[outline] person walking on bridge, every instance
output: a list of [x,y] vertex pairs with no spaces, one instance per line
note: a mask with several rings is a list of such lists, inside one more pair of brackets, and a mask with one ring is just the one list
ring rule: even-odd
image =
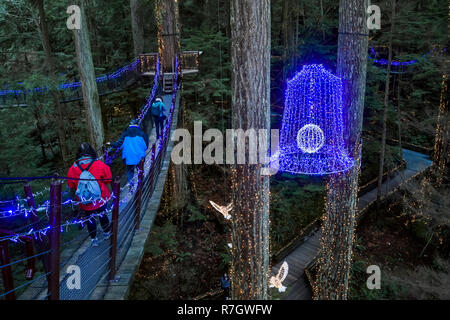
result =
[[140,128],[139,123],[137,119],[130,120],[129,126],[122,134],[118,141],[114,143],[109,142],[108,145],[110,145],[114,148],[118,148],[122,147],[122,157],[126,165],[127,169],[127,178],[130,185],[130,191],[133,185],[133,180],[135,168],[139,163],[145,156],[149,143],[149,139],[147,134]]
[[[68,178],[67,182],[68,186],[75,194],[78,205],[85,217],[89,217],[95,214],[99,214],[99,218],[104,234],[105,239],[110,238],[110,222],[105,212],[107,203],[111,196],[108,186],[112,181],[112,176],[110,167],[101,161],[97,160],[97,156],[96,152],[89,143],[85,142],[80,145],[77,153],[76,160],[70,168],[68,172]],[[89,234],[92,240],[92,247],[98,246],[97,227],[95,216],[86,221]]]
[[163,101],[161,97],[157,97],[153,103],[151,107],[151,110],[156,129],[157,140],[161,137],[165,118],[165,107]]

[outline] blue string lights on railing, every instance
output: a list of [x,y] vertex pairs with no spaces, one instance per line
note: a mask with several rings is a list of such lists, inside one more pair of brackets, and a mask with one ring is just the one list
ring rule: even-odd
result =
[[[4,236],[0,237],[0,241],[4,241],[8,240],[14,242],[22,242],[21,238],[28,237],[38,240],[36,239],[42,240],[42,237],[45,237],[52,228],[49,224],[46,227],[36,230],[34,228],[30,228],[28,231],[20,233],[16,233],[13,235]],[[111,213],[113,208],[111,208],[99,213],[94,213],[88,216],[81,218],[77,218],[70,220],[66,220],[65,224],[64,222],[60,227],[61,232],[64,232],[64,227],[66,231],[69,226],[75,225],[79,225],[83,226],[88,221],[92,221],[92,219]]]
[[[25,208],[17,204],[26,199],[16,199],[14,202],[8,201],[3,202],[14,203],[17,207],[13,210],[0,211],[0,217],[10,217],[22,215],[26,217],[30,214],[44,210],[48,212],[51,206],[49,201],[48,201],[36,208]],[[8,240],[14,242],[21,242],[23,237],[27,237],[37,239],[47,236],[51,228],[50,224],[46,226],[36,230],[32,226],[29,230],[22,232],[0,237],[0,241],[4,241]],[[169,138],[173,113],[175,106],[176,99],[174,98],[170,107],[168,119],[165,125],[161,138],[157,141],[155,153],[153,159],[155,159],[159,153],[163,151],[165,143]],[[111,213],[113,209],[113,205],[111,208],[101,213],[96,213],[82,218],[67,220],[61,226],[61,232],[73,225],[82,225],[88,221],[96,217]],[[148,107],[156,94],[158,83],[159,65],[159,60],[157,60],[155,81],[149,98],[146,105],[142,109],[139,118],[142,121],[149,109]],[[61,206],[75,206],[82,202],[84,199],[79,200],[67,199],[61,202]],[[132,193],[127,192],[124,199],[119,200],[119,205],[126,203],[131,200],[138,189],[134,189]],[[113,194],[110,199],[100,199],[93,202],[103,205],[115,198]],[[148,161],[147,167],[144,171],[144,174],[150,172],[150,166],[154,166],[152,162]],[[138,173],[134,177],[134,185],[138,185],[137,180],[140,175],[138,169]],[[130,186],[129,181],[125,186],[121,187],[120,190],[121,191]],[[176,84],[178,80],[178,73],[175,73],[174,82]],[[177,87],[175,84],[173,96],[176,97]],[[179,62],[177,58],[176,65],[178,71]]]
[[[425,58],[429,55],[437,50],[441,51],[439,50],[441,49],[433,48],[433,49],[423,55],[422,56],[422,57],[418,59],[414,59],[406,61],[394,61],[396,60],[391,61],[391,65],[394,66],[408,66],[413,65],[421,61],[419,60]],[[367,58],[371,59],[374,63],[381,65],[388,65],[389,61],[386,59],[379,59],[377,58],[377,54],[373,47],[370,48],[370,53]],[[447,48],[443,48],[441,52],[446,52]]]
[[[140,126],[142,122],[151,107],[151,105],[156,95],[156,94],[158,87],[160,67],[160,63],[159,56],[157,56],[156,62],[154,82],[153,85],[152,90],[147,100],[145,105],[141,108],[141,112],[137,118],[138,119],[138,123]],[[111,152],[113,148],[108,148],[105,153],[105,160],[104,158],[105,163],[109,165],[110,164],[116,159],[119,154],[120,148],[117,148],[112,156],[109,155],[109,152]],[[137,64],[136,67],[138,66]]]
[[344,145],[343,134],[344,126],[343,119],[342,80],[325,69],[322,65],[316,64],[306,65],[288,82],[285,99],[285,106],[280,137],[280,150],[278,154],[279,170],[296,174],[321,175],[344,171],[352,167],[353,161],[348,155]]
[[160,70],[160,63],[159,56],[157,56],[155,73],[154,82],[151,93],[145,105],[142,109],[137,119],[138,119],[138,123],[140,126],[145,116],[150,108],[153,101],[156,95],[156,92],[158,87],[159,77],[158,77]]
[[[129,64],[125,66],[120,68],[111,74],[105,75],[100,76],[96,78],[97,84],[108,80],[115,79],[123,75],[128,72],[132,72],[138,68],[140,62],[138,58],[136,60]],[[0,96],[5,95],[12,95],[16,96],[22,94],[29,94],[33,92],[38,93],[46,93],[49,89],[48,85],[45,87],[38,87],[31,89],[27,90],[11,89],[0,90]],[[78,82],[73,82],[61,84],[58,86],[58,90],[71,89],[75,89],[81,86],[81,82],[77,81]]]

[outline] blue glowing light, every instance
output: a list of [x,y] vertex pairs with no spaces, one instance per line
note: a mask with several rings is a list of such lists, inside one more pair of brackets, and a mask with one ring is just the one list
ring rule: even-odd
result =
[[352,167],[353,161],[348,155],[344,145],[343,134],[344,126],[343,119],[342,80],[325,69],[322,65],[316,64],[306,65],[288,82],[285,99],[285,105],[280,136],[280,150],[278,158],[280,169],[282,171],[299,174],[321,175],[344,171]]
[[[374,63],[381,65],[388,65],[389,61],[386,59],[377,59],[377,54],[373,47],[370,48],[370,53],[367,58],[371,59]],[[402,61],[396,61],[392,60],[391,63],[392,66],[406,66],[413,65],[419,62],[419,59],[412,59],[414,60]],[[433,48],[433,49],[423,55],[422,55],[421,59],[425,58],[432,53],[437,50],[437,48]],[[443,48],[442,51],[446,53],[446,48]]]
[[[100,76],[96,78],[96,82],[99,83],[109,80],[118,78],[125,74],[125,73],[132,72],[138,68],[140,62],[139,58],[130,64],[120,68],[111,74],[105,75]],[[35,92],[44,93],[48,92],[49,88],[48,85],[44,87],[37,87],[32,89],[26,90],[12,90],[10,89],[0,90],[0,96],[7,95],[12,95],[16,96],[22,94],[30,94],[33,89]],[[82,85],[80,81],[74,82],[66,83],[58,85],[58,90],[73,89],[73,90],[78,88]],[[9,87],[8,84],[3,87]],[[22,85],[22,82],[17,83]]]

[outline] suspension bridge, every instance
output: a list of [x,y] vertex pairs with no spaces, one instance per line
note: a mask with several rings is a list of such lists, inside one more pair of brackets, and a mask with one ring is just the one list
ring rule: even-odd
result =
[[[150,139],[149,147],[145,159],[139,165],[134,188],[117,177],[113,180],[113,196],[106,213],[111,220],[112,236],[101,240],[98,247],[92,247],[87,233],[76,229],[85,224],[89,218],[67,218],[63,211],[77,204],[61,191],[66,177],[44,177],[51,180],[51,186],[47,189],[50,199],[42,204],[36,204],[35,197],[47,193],[43,191],[33,192],[29,183],[24,186],[26,197],[15,202],[17,208],[0,209],[0,221],[16,214],[25,216],[26,224],[13,232],[0,227],[0,267],[2,274],[0,285],[4,290],[0,295],[0,299],[53,300],[125,299],[143,255],[145,245],[158,209],[168,171],[172,146],[170,139],[172,131],[176,129],[179,117],[182,113],[180,101],[181,95],[179,88],[182,74],[198,72],[200,51],[185,51],[176,59],[171,72],[162,72],[157,54],[143,54],[127,65],[110,74],[97,77],[99,95],[106,95],[145,83],[144,79],[153,77],[153,84],[146,104],[141,110],[139,117]],[[306,281],[305,272],[307,266],[314,262],[320,246],[320,231],[317,227],[279,263],[272,268],[272,273],[276,273],[284,260],[288,262],[290,270],[285,283],[290,288],[284,299],[311,299],[311,290]],[[405,149],[403,153],[407,165],[390,180],[383,183],[383,196],[387,196],[402,184],[430,166],[432,161],[422,155]],[[28,89],[4,89],[0,91],[0,107],[27,107],[37,95],[48,95],[50,87]],[[167,110],[167,121],[161,138],[157,140],[150,121],[149,107],[157,93],[162,93]],[[60,84],[57,88],[63,103],[82,100],[81,82]],[[376,188],[359,197],[358,210],[362,211],[373,203],[376,196]],[[73,286],[74,266],[80,270],[80,287]],[[102,158],[108,163],[116,158],[117,152],[112,156],[106,151]],[[24,282],[16,285],[17,278],[26,278]]]
[[[144,160],[139,164],[133,187],[124,181],[123,177],[115,177],[112,183],[113,195],[105,213],[111,221],[111,237],[100,238],[99,247],[93,247],[87,233],[80,230],[89,219],[95,219],[96,215],[85,217],[71,217],[64,212],[71,212],[70,207],[76,207],[76,202],[62,192],[62,186],[68,178],[62,177],[39,177],[51,181],[50,189],[33,193],[29,182],[40,178],[28,179],[24,187],[26,197],[22,199],[17,198],[12,206],[5,206],[6,200],[0,208],[0,220],[21,216],[26,223],[13,231],[0,228],[0,269],[2,273],[0,285],[4,290],[0,295],[0,299],[51,300],[125,299],[135,272],[141,261],[145,244],[158,209],[168,171],[172,146],[170,139],[171,133],[176,129],[180,112],[180,86],[182,74],[198,72],[198,56],[202,53],[197,51],[182,52],[174,61],[173,72],[164,72],[160,66],[158,54],[142,54],[131,64],[108,76],[96,78],[106,88],[100,93],[107,94],[135,84],[143,77],[153,77],[153,84],[146,104],[142,107],[139,119],[150,138],[149,146]],[[161,93],[166,107],[166,120],[161,137],[157,139],[151,124],[150,107],[157,93]],[[2,92],[0,100],[12,106],[20,106],[37,94],[47,94],[49,88],[40,88],[24,92]],[[79,82],[59,86],[60,92],[70,91],[63,96],[72,99],[81,99],[76,92],[80,90]],[[118,150],[112,155],[107,150],[102,157],[106,163],[110,163],[117,158]],[[47,190],[50,199],[37,206],[35,197],[45,195]],[[79,285],[71,286],[72,272],[80,274]],[[14,280],[25,278],[26,281],[16,285]],[[24,273],[17,272],[25,267]],[[23,100],[18,103],[19,95]]]

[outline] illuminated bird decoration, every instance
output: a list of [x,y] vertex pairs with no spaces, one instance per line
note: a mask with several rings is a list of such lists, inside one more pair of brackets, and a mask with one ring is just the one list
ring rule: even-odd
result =
[[269,288],[273,288],[273,287],[277,288],[279,292],[285,292],[287,287],[283,286],[282,282],[284,281],[287,276],[289,270],[288,263],[284,261],[278,272],[277,276],[272,276],[269,281]]
[[224,216],[224,218],[228,220],[231,219],[231,216],[229,212],[232,210],[233,205],[231,202],[229,205],[225,206],[221,206],[217,204],[212,201],[209,201],[212,206],[219,212]]

